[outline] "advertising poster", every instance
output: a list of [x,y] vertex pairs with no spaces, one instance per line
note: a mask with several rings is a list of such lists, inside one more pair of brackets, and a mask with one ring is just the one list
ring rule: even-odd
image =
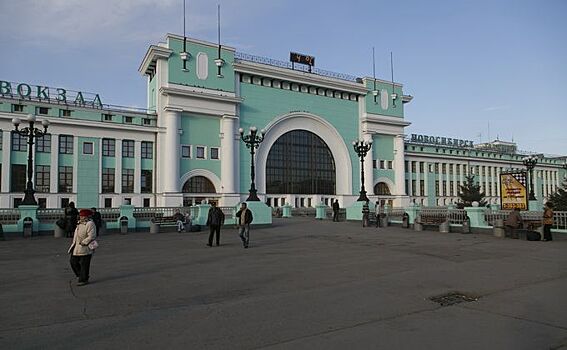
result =
[[512,210],[516,208],[523,210],[528,210],[528,192],[526,186],[526,176],[525,172],[519,172],[517,173],[504,173],[500,175],[501,193],[501,206],[502,210]]

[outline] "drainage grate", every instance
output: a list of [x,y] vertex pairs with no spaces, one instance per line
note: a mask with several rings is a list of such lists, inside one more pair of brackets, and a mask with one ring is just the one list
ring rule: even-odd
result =
[[429,298],[430,300],[439,304],[442,306],[449,306],[460,303],[465,302],[472,302],[478,300],[478,298],[474,296],[465,294],[460,292],[452,292]]

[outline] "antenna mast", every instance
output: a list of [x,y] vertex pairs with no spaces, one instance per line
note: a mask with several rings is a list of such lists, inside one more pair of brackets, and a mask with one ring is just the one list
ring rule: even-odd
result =
[[374,102],[377,103],[377,98],[378,94],[376,78],[375,56],[375,47],[372,47],[372,52],[373,70],[373,80],[374,78],[373,88]]
[[396,104],[395,103],[397,96],[397,95],[395,92],[394,76],[393,59],[393,52],[391,52],[391,72],[392,88],[392,92],[393,108],[396,108]]

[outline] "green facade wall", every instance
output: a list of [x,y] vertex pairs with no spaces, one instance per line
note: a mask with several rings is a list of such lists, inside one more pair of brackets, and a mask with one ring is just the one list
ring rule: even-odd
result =
[[[77,185],[77,207],[98,207],[99,205],[98,200],[100,176],[101,171],[99,168],[99,145],[98,138],[87,138],[79,137],[79,150],[74,150],[78,152]],[[93,154],[83,154],[83,143],[88,142],[93,143]]]

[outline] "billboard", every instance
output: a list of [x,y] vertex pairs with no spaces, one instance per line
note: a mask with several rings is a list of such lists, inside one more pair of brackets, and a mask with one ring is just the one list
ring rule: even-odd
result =
[[516,172],[501,173],[500,178],[500,187],[501,191],[500,195],[501,201],[501,208],[504,210],[511,210],[517,208],[521,210],[528,210],[528,193],[526,183],[526,171],[518,171]]

